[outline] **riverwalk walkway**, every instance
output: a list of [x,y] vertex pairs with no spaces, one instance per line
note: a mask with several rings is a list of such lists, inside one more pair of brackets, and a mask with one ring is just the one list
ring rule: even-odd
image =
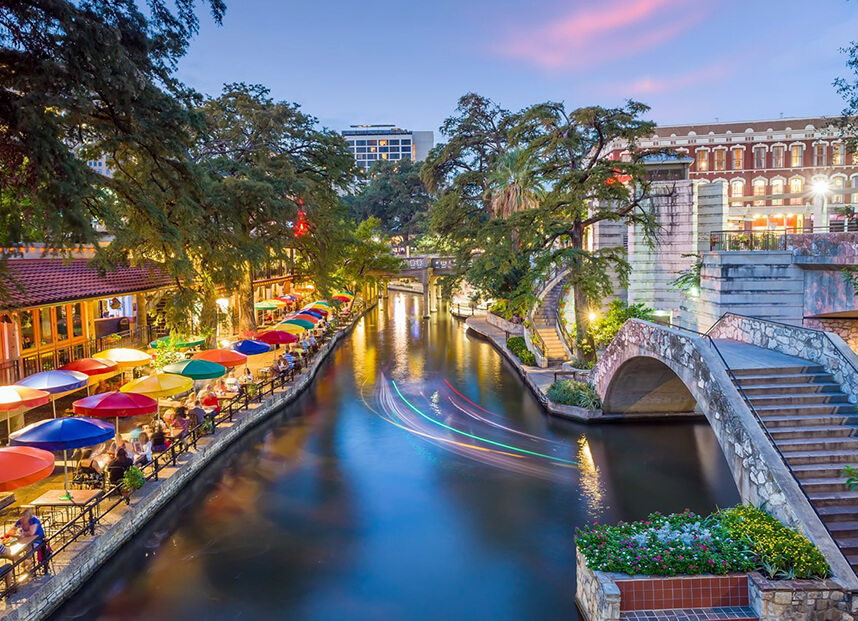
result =
[[[151,480],[132,494],[128,503],[118,496],[102,501],[97,508],[84,507],[81,512],[81,525],[93,530],[81,536],[75,535],[52,559],[50,576],[30,575],[28,580],[18,587],[18,592],[0,602],[0,619],[11,621],[44,619],[69,596],[82,586],[97,569],[129,540],[200,472],[230,445],[252,427],[268,418],[296,399],[311,383],[328,356],[374,303],[352,313],[341,328],[335,331],[306,367],[289,382],[279,386],[273,385],[270,393],[257,401],[244,403],[230,417],[219,420],[214,434],[200,436],[193,446],[177,455],[172,461],[164,455],[156,480]],[[56,553],[60,542],[51,542]],[[266,361],[260,361],[252,366],[262,366]]]

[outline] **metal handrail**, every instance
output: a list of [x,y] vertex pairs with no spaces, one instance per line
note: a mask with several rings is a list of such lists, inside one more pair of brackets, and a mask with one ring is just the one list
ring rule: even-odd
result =
[[[770,432],[763,419],[754,406],[750,398],[745,392],[733,370],[728,363],[709,332],[719,323],[717,322],[705,333],[678,325],[671,325],[670,328],[692,333],[707,340],[718,356],[725,368],[732,382],[767,438],[770,444],[786,467],[791,476],[831,539],[835,544],[843,559],[848,565],[848,560],[834,537],[830,529],[823,519],[817,508],[810,498],[807,492]],[[720,322],[726,315],[731,313],[725,313],[718,321]]]
[[[172,443],[166,451],[156,454],[150,462],[141,467],[146,482],[157,481],[159,473],[168,467],[175,467],[179,456],[197,448],[198,442],[203,435],[215,435],[218,425],[233,421],[237,414],[248,411],[251,404],[262,401],[265,396],[272,395],[278,387],[283,389],[288,382],[294,382],[296,370],[294,366],[288,374],[273,377],[257,384],[258,388],[256,394],[252,396],[245,390],[224,403],[219,412],[190,429],[184,437]],[[132,493],[124,496],[120,493],[122,483],[109,488],[101,498],[82,504],[80,513],[66,523],[54,533],[46,537],[35,547],[9,565],[3,566],[4,572],[13,572],[50,547],[51,556],[35,561],[31,572],[48,571],[53,558],[85,535],[95,535],[95,529],[114,509],[124,503],[129,506]],[[343,318],[348,319],[356,312],[361,313],[365,307],[365,302],[361,300],[353,304]],[[332,317],[327,330],[321,338],[325,340],[335,332],[338,317]],[[0,601],[18,590],[14,582],[10,588],[0,587]]]
[[528,330],[531,340],[532,344],[538,349],[543,358],[547,358],[547,348],[545,343],[538,331],[531,323],[532,329]]
[[566,320],[559,308],[555,308],[555,321],[561,335],[570,353],[574,354],[574,342],[570,335],[566,326]]

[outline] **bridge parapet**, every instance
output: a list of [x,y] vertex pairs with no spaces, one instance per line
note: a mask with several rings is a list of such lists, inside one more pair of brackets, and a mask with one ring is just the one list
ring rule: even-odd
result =
[[[783,523],[798,529],[811,539],[825,555],[837,577],[854,588],[858,587],[858,579],[794,478],[788,467],[743,399],[729,376],[728,369],[715,344],[704,336],[639,320],[630,320],[625,324],[592,371],[590,379],[603,401],[603,411],[607,414],[645,414],[648,409],[661,414],[683,410],[694,403],[712,427],[736,482],[742,500],[758,506],[762,505]],[[672,401],[679,401],[670,409]]]

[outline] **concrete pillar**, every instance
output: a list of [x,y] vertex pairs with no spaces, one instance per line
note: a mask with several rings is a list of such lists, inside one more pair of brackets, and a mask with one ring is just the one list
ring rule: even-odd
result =
[[389,282],[386,278],[383,282],[382,289],[382,295],[383,299],[387,300],[389,295],[388,288],[388,282]]
[[813,197],[813,228],[821,232],[827,232],[829,223],[828,218],[827,200],[825,194],[821,193]]

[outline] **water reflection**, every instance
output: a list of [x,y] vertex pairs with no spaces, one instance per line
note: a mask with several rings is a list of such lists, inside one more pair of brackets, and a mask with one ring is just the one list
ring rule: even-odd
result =
[[574,527],[590,522],[637,518],[652,510],[692,509],[704,511],[736,501],[736,490],[710,429],[705,424],[581,426],[548,419],[515,374],[488,344],[467,334],[462,324],[440,313],[424,320],[421,296],[395,293],[384,307],[366,316],[326,366],[309,392],[281,415],[243,439],[106,566],[56,617],[66,619],[293,619],[297,620],[578,619],[574,603]]

